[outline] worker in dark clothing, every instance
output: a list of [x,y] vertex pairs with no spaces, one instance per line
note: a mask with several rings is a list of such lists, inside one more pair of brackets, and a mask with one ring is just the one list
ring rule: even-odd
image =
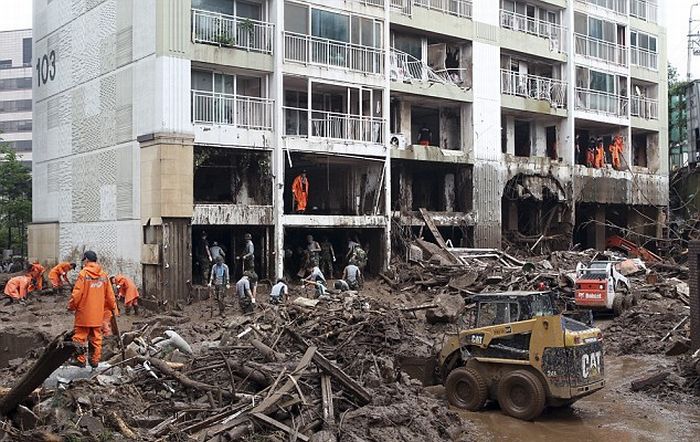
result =
[[206,284],[209,279],[209,272],[211,264],[213,261],[210,250],[206,232],[203,231],[200,239],[196,246],[195,253],[196,259],[199,266],[200,275],[202,284]]
[[430,129],[424,124],[423,124],[420,129],[418,135],[418,144],[423,146],[427,146],[431,145],[432,139],[432,133]]
[[334,248],[328,237],[324,237],[320,245],[321,249],[320,256],[320,267],[322,272],[332,278],[333,274],[333,269],[336,258]]
[[254,270],[255,249],[254,245],[252,241],[252,236],[249,232],[244,235],[245,245],[244,254],[240,257],[243,261],[244,266],[244,270]]

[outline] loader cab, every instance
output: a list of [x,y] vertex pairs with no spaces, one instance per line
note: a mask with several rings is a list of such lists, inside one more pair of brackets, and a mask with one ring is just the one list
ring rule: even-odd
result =
[[551,292],[509,292],[507,293],[481,294],[471,298],[474,302],[471,324],[471,328],[478,328],[523,321],[536,317],[554,315],[558,313],[554,305]]

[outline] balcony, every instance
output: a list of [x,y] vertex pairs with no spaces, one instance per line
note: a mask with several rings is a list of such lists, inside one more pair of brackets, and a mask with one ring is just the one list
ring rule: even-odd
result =
[[658,6],[656,0],[630,0],[630,16],[646,21],[653,23],[657,23],[657,18]]
[[576,88],[576,109],[596,113],[625,118],[627,118],[628,113],[628,98],[624,96],[593,90],[581,88]]
[[625,67],[628,65],[627,58],[627,47],[617,44],[608,42],[581,34],[575,34],[575,53],[582,56]]
[[472,1],[468,0],[391,0],[391,8],[395,11],[408,16],[412,16],[412,11],[414,6],[462,18],[472,18]]
[[595,6],[609,10],[618,14],[625,15],[627,14],[627,0],[575,0],[579,3]]
[[419,82],[429,84],[438,84],[451,85],[468,88],[469,87],[468,72],[467,68],[449,68],[442,70],[436,70],[432,68],[426,63],[408,54],[396,49],[392,49],[390,58],[391,62],[391,80],[398,82]]
[[378,48],[337,41],[289,32],[285,32],[285,46],[284,57],[285,61],[339,68],[362,73],[375,74],[381,75],[384,71],[383,58],[384,51]]
[[561,52],[563,49],[563,40],[565,33],[565,28],[561,25],[518,13],[501,9],[500,12],[500,26],[502,28],[525,33],[546,39],[550,41],[551,49]]
[[[312,137],[341,141],[352,141],[364,143],[383,144],[384,140],[384,119],[380,117],[372,117],[347,114],[290,107],[284,107],[285,117],[285,132],[286,136],[308,137],[309,131]],[[309,121],[309,113],[311,113],[311,118]]]
[[390,6],[392,11],[398,12],[404,15],[411,16],[412,10],[412,0],[390,0]]
[[658,54],[643,48],[631,47],[630,50],[630,62],[632,65],[641,67],[655,71],[658,70]]
[[633,96],[631,100],[631,116],[633,116],[648,120],[658,120],[658,100],[650,98],[639,96]]
[[561,108],[566,108],[566,93],[567,83],[560,80],[533,75],[523,74],[508,70],[501,70],[501,92],[502,94],[522,97],[537,100],[547,101],[552,107]]
[[244,50],[272,54],[274,28],[272,24],[247,18],[238,17],[202,10],[192,9],[192,38],[193,42],[236,48]]
[[238,128],[258,130],[273,130],[273,100],[265,98],[244,96],[192,90],[192,120],[194,124],[234,126]]

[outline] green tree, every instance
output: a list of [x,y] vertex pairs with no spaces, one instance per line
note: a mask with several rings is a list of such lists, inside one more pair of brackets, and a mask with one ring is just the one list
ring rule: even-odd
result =
[[668,66],[668,117],[670,143],[672,147],[687,140],[687,120],[686,97],[687,81],[681,81],[676,68],[669,63]]
[[32,212],[31,196],[32,186],[31,176],[28,168],[18,160],[15,151],[5,143],[0,142],[0,246],[11,249],[16,253],[25,254],[26,248],[26,227],[31,220]]

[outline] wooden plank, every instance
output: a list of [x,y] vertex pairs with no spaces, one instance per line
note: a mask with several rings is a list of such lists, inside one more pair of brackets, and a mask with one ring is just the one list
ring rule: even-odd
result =
[[437,244],[444,249],[448,249],[444,239],[437,228],[429,212],[424,208],[420,208],[419,211],[424,220],[426,225],[433,235],[435,239]]
[[331,376],[324,374],[321,377],[322,400],[323,404],[323,418],[325,422],[335,422],[333,399],[333,395],[331,381]]
[[273,405],[279,401],[283,396],[295,387],[296,380],[297,382],[316,354],[317,347],[308,347],[304,355],[294,371],[290,375],[294,380],[290,379],[279,389],[275,391],[272,395],[268,397],[252,410],[252,412],[259,413],[265,413],[269,411]]
[[261,413],[251,412],[251,416],[260,421],[273,427],[283,431],[290,435],[293,438],[295,438],[304,442],[308,442],[310,439],[308,437],[294,429],[280,422]]
[[[373,396],[357,382],[348,375],[341,369],[317,351],[313,353],[313,362],[324,372],[332,376],[355,397],[357,398],[360,405],[365,405],[371,402]],[[301,347],[316,348],[307,346],[310,345],[299,335],[295,332],[289,329],[284,329]]]

